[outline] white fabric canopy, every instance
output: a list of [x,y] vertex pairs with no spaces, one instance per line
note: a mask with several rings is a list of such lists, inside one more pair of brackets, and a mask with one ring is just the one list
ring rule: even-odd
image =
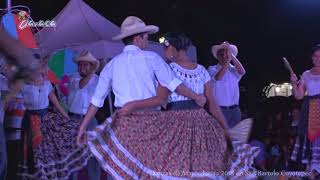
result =
[[[102,16],[84,2],[81,0],[70,0],[70,1],[57,16],[53,19],[56,23],[56,28],[51,28],[47,27],[40,30],[36,35],[37,42],[40,48],[49,53],[52,53],[61,49],[70,48],[78,51],[85,50],[89,50],[92,54],[98,58],[111,58],[122,51],[124,44],[120,41],[111,41],[112,37],[116,35],[120,32],[120,28],[116,25]],[[163,48],[159,43],[151,42],[147,50],[151,50],[156,52],[163,57]],[[191,47],[188,53],[192,59],[196,59],[196,47]]]

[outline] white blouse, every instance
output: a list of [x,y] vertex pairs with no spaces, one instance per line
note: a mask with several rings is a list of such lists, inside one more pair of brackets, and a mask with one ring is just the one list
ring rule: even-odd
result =
[[[203,94],[205,90],[205,84],[212,79],[206,69],[202,65],[198,65],[195,69],[190,70],[182,67],[176,63],[171,63],[170,66],[178,79],[179,79],[184,82],[182,83],[194,92],[198,94]],[[189,98],[178,94],[174,92],[169,97],[169,102],[173,102],[186,100],[190,100]]]
[[80,76],[76,77],[77,76],[71,77],[70,82],[68,86],[69,93],[68,96],[68,107],[70,112],[85,115],[87,111],[90,104],[90,101],[93,95],[95,90],[98,83],[99,78],[97,75],[93,75],[91,79],[88,82],[83,88],[80,88],[79,85],[81,78]]
[[301,81],[306,89],[308,96],[312,96],[315,95],[320,94],[320,75],[313,75],[309,70],[307,71],[306,71],[302,74]]
[[53,88],[51,84],[48,80],[45,80],[43,84],[44,85],[38,86],[30,84],[26,84],[22,89],[22,93],[24,101],[24,106],[25,104],[26,109],[31,110],[38,110],[47,108],[49,105],[49,95],[53,90]]

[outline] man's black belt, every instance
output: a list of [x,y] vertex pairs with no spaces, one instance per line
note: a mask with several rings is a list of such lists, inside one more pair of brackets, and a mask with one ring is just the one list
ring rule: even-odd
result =
[[69,112],[68,113],[69,117],[70,116],[83,118],[85,115],[75,113]]

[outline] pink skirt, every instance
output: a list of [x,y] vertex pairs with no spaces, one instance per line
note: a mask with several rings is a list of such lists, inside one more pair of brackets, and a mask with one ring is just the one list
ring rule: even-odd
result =
[[162,112],[158,111],[150,112],[136,112],[128,117],[118,117],[111,123],[112,119],[108,118],[104,123],[88,133],[88,144],[92,153],[99,160],[102,167],[116,179],[157,179],[186,178],[210,178],[218,179],[226,176],[227,171],[239,172],[250,169],[254,157],[257,155],[256,150],[248,146],[240,145],[236,143],[234,149],[241,153],[237,154],[228,147],[226,138],[223,129],[217,121],[203,109],[196,109],[194,110],[188,110],[170,111]]

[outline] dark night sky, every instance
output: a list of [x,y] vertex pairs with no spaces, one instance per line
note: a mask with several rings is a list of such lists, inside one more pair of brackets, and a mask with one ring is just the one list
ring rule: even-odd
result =
[[[289,80],[289,75],[282,65],[282,56],[288,57],[297,73],[300,74],[306,69],[310,67],[310,59],[308,53],[313,44],[320,43],[320,0],[314,0],[206,0],[130,0],[85,0],[85,2],[102,15],[119,26],[124,18],[129,15],[134,15],[140,17],[148,24],[154,24],[160,27],[160,34],[170,31],[180,31],[184,32],[192,39],[194,44],[197,48],[198,58],[198,62],[206,66],[216,63],[211,54],[210,46],[214,44],[226,40],[237,45],[239,50],[239,58],[243,63],[247,71],[246,76],[242,79],[241,84],[247,90],[247,94],[242,95],[242,101],[252,100],[258,96],[265,84],[272,82],[281,82]],[[28,6],[32,12],[31,16],[34,20],[47,19],[53,19],[68,1],[64,0],[12,0],[13,5],[18,5],[20,4]],[[0,4],[2,8],[6,8],[4,0]]]

